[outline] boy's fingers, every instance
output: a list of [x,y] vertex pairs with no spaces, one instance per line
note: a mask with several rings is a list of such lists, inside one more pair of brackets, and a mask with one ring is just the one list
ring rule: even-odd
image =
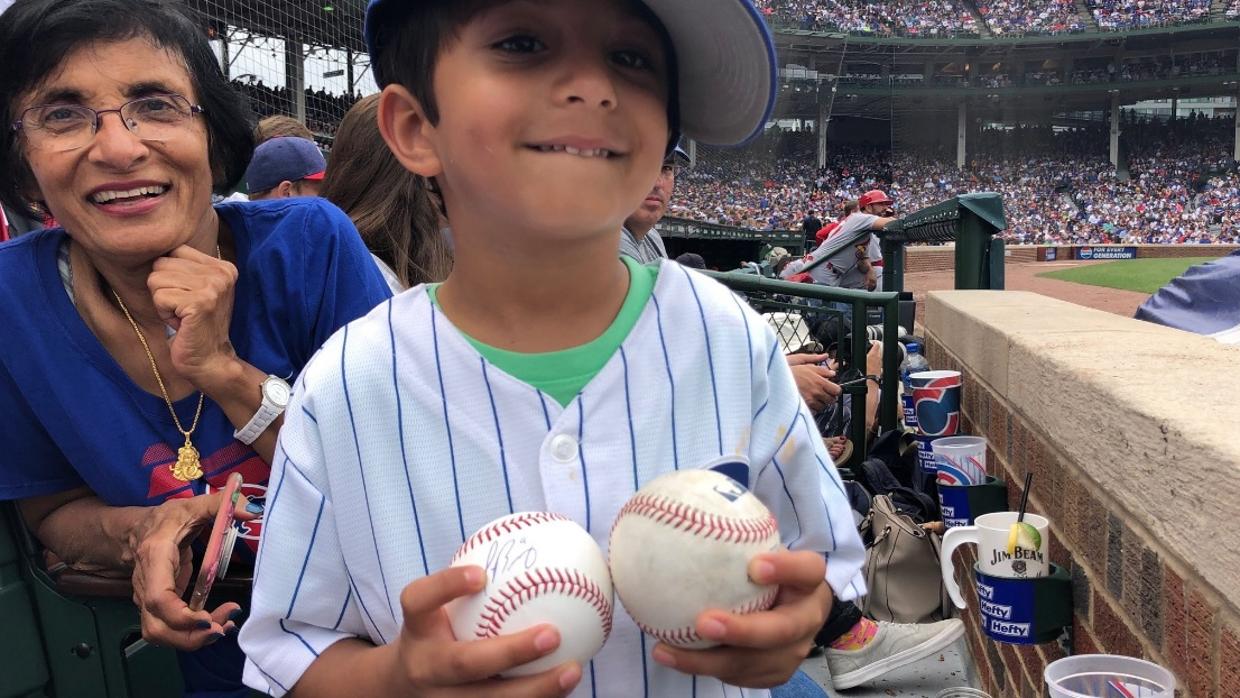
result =
[[826,572],[826,561],[822,555],[809,551],[791,552],[787,551],[756,555],[749,563],[748,572],[750,579],[758,584],[776,584],[782,587],[790,587],[808,591],[813,589],[823,582]]
[[444,686],[482,681],[501,673],[535,660],[555,650],[560,644],[560,634],[553,626],[542,625],[509,635],[502,635],[482,640],[455,643],[439,642],[426,646],[421,652],[420,661],[425,662],[428,684]]
[[779,647],[794,643],[822,626],[818,618],[821,605],[812,595],[802,597],[767,611],[740,615],[713,611],[704,612],[698,617],[695,627],[698,633],[704,637],[730,646],[759,649]]
[[404,619],[404,630],[415,635],[427,635],[437,627],[441,607],[453,599],[479,592],[485,587],[485,571],[479,566],[461,566],[448,568],[420,578],[406,586],[400,596]]
[[551,698],[568,695],[582,679],[582,668],[575,662],[570,662],[538,674],[511,679],[499,679],[453,689],[451,695],[463,698],[473,698],[477,696],[500,696],[516,698]]

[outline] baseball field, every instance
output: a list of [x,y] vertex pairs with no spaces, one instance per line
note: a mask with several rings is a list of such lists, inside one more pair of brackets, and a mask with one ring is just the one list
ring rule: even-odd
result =
[[[1196,258],[1124,260],[1103,262],[1085,261],[1044,262],[1006,265],[1006,289],[1030,291],[1093,308],[1131,317],[1149,295],[1191,266],[1209,261],[1210,257]],[[905,278],[905,288],[913,292],[918,304],[918,318],[924,317],[924,298],[929,291],[951,289],[954,285],[954,271],[908,273]]]
[[1216,257],[1121,260],[1040,273],[1040,277],[1082,284],[1151,294],[1192,266],[1210,261]]

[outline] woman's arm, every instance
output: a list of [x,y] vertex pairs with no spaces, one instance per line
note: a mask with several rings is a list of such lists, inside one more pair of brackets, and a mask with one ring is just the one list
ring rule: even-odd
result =
[[[188,544],[214,517],[221,502],[222,493],[170,499],[155,507],[116,507],[106,504],[86,487],[72,491],[22,500],[18,505],[26,523],[43,545],[74,569],[97,574],[132,579],[134,601],[140,610],[144,638],[150,642],[191,651],[220,638],[235,625],[232,618],[240,606],[229,602],[210,611],[191,611],[181,597],[189,583],[193,557]],[[237,518],[249,519],[254,517],[242,511]]]
[[[877,421],[877,415],[881,394],[880,385],[871,384],[867,386],[864,415],[867,435],[873,434]],[[867,375],[877,377],[880,382],[883,374],[882,365],[883,342],[874,340],[867,355]]]
[[[267,377],[263,371],[234,355],[193,380],[203,392],[222,409],[231,423],[238,431],[247,424],[259,409],[262,403],[262,384]],[[269,465],[274,454],[277,437],[284,418],[282,413],[268,426],[250,446]]]
[[134,535],[147,513],[143,507],[111,507],[101,500],[88,488],[82,487],[64,492],[19,500],[18,507],[27,526],[39,541],[70,567],[79,571],[106,576],[128,578],[132,573],[134,558]]

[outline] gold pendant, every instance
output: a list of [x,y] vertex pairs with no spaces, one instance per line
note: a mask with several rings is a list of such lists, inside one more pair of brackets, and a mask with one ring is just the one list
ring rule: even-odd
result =
[[203,477],[203,472],[200,466],[200,454],[187,437],[185,443],[178,451],[177,461],[171,468],[173,476],[180,481],[186,482]]

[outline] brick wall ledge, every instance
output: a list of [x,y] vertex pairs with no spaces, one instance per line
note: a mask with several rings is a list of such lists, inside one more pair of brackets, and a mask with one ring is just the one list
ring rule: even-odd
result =
[[[1011,409],[1011,421],[1021,420],[1062,454],[1065,486],[1088,488],[1110,514],[1180,564],[1186,575],[1199,578],[1229,616],[1240,612],[1240,505],[1240,348],[1222,346],[1209,339],[1022,291],[948,291],[929,294],[925,324],[931,339]],[[1058,502],[1046,501],[1042,505],[1053,518]]]

